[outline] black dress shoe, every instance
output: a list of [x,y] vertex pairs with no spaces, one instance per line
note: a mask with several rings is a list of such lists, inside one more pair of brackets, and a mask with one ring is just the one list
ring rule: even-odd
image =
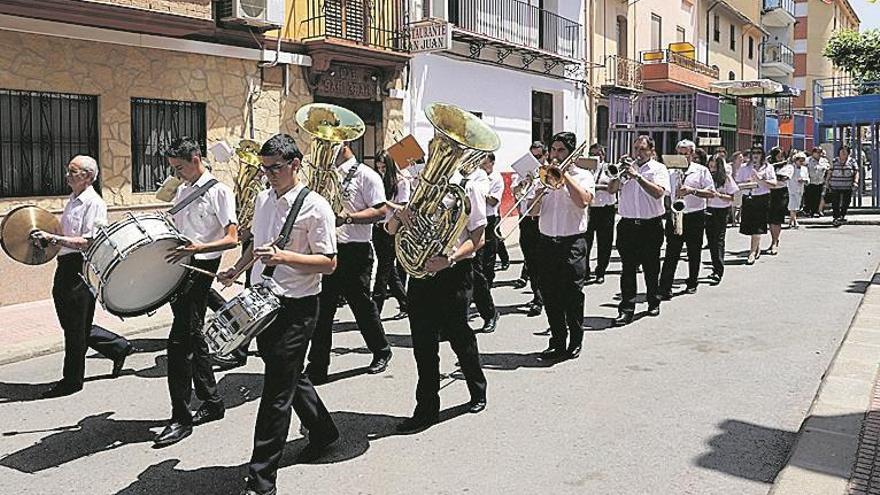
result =
[[241,359],[231,356],[223,357],[214,355],[211,358],[212,365],[215,371],[224,371],[240,367],[246,365],[246,359]]
[[499,318],[499,314],[496,312],[492,317],[484,321],[484,325],[482,327],[480,331],[483,333],[492,333],[496,330],[498,318]]
[[268,492],[259,492],[255,490],[249,488],[244,490],[243,490],[240,495],[277,495],[277,489],[274,488]]
[[188,437],[192,432],[192,425],[186,424],[182,424],[178,422],[173,422],[166,426],[155,438],[153,448],[163,448],[174,444]]
[[404,433],[410,433],[424,430],[439,422],[439,418],[437,414],[416,414],[411,417],[406,419],[396,426],[396,431]]
[[320,438],[312,439],[310,434],[309,442],[297,456],[296,459],[298,463],[304,463],[313,462],[324,456],[327,452],[328,448],[339,438],[339,431],[334,427],[332,431],[327,435]]
[[500,271],[505,271],[509,269],[510,265],[510,263],[508,262],[506,263],[501,263],[500,266]]
[[327,383],[328,377],[328,373],[326,368],[320,369],[320,370],[310,365],[308,365],[305,370],[305,373],[313,385],[319,385]]
[[469,404],[468,413],[475,414],[482,412],[486,407],[486,399],[472,400]]
[[542,312],[543,308],[542,305],[533,302],[529,304],[527,315],[528,317],[532,317],[539,316]]
[[605,283],[605,279],[604,275],[597,275],[595,279],[595,283],[600,285]]
[[513,283],[513,288],[518,290],[521,289],[525,288],[527,284],[527,280],[521,278],[516,280]]
[[571,346],[568,348],[567,353],[567,357],[570,359],[576,359],[580,356],[582,349],[582,345],[580,344],[576,344],[578,345]]
[[696,294],[697,290],[697,286],[690,286],[686,288],[685,292],[688,294]]
[[111,377],[119,377],[127,357],[134,352],[134,347],[130,345],[122,352],[120,356],[113,360],[113,365],[111,373]]
[[370,365],[366,371],[370,374],[376,374],[384,372],[387,368],[390,361],[392,357],[392,353],[389,349],[387,352],[375,355]]
[[552,347],[548,347],[548,348],[541,352],[539,356],[542,359],[547,360],[556,359],[560,359],[565,358],[566,354],[565,350]]
[[659,298],[663,301],[667,301],[671,300],[673,296],[671,291],[664,291],[659,294]]
[[193,427],[222,419],[225,415],[225,407],[222,402],[214,403],[204,402],[199,408],[193,416]]
[[656,306],[654,307],[649,308],[647,313],[649,316],[656,317],[660,315],[660,306]]
[[54,398],[66,396],[71,395],[78,392],[82,390],[82,386],[73,386],[62,381],[59,382],[50,389],[40,395],[40,398],[46,399],[47,398]]
[[632,313],[628,312],[624,312],[619,314],[617,318],[613,321],[615,326],[623,326],[632,323],[634,317]]

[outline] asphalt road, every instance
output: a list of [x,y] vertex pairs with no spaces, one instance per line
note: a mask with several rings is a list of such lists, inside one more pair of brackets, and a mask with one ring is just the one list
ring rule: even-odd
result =
[[[783,462],[822,377],[859,303],[862,290],[879,262],[877,228],[848,226],[837,230],[817,227],[784,232],[780,256],[764,256],[752,267],[742,265],[747,239],[729,230],[730,267],[721,287],[702,285],[696,295],[680,295],[662,306],[661,318],[643,318],[624,328],[609,328],[615,309],[619,278],[612,272],[604,285],[587,287],[586,322],[590,327],[581,359],[548,366],[535,355],[546,346],[545,317],[526,318],[521,307],[531,296],[506,285],[494,291],[503,316],[496,334],[478,336],[489,383],[488,409],[480,415],[460,414],[468,397],[465,384],[455,378],[455,358],[447,346],[442,347],[443,391],[443,423],[415,435],[395,435],[394,426],[412,411],[415,371],[406,321],[385,322],[396,355],[387,373],[375,376],[363,374],[370,358],[347,310],[340,311],[330,380],[318,389],[345,437],[326,458],[309,465],[295,465],[294,456],[305,444],[294,419],[279,481],[279,493],[340,494],[765,494]],[[253,357],[247,366],[218,375],[228,410],[225,420],[200,427],[184,442],[163,450],[151,450],[151,438],[170,414],[165,381],[164,331],[143,334],[135,343],[146,351],[130,357],[124,377],[108,380],[109,360],[89,358],[86,389],[75,396],[50,400],[33,400],[59,375],[62,355],[56,354],[0,367],[0,494],[236,494],[241,489],[261,387],[262,362]],[[520,271],[517,263],[498,280],[510,281]],[[389,302],[386,315],[397,309]]]

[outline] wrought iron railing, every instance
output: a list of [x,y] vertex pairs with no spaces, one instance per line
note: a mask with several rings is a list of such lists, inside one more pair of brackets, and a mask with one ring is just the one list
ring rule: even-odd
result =
[[642,69],[643,64],[637,61],[615,55],[605,57],[605,85],[636,90],[643,90]]
[[787,65],[792,68],[794,67],[794,51],[786,45],[781,43],[765,43],[762,48],[762,59],[764,64],[775,63],[782,63]]
[[305,37],[303,41],[326,38],[332,38],[354,42],[360,45],[386,50],[401,52],[407,51],[406,34],[406,25],[408,21],[408,2],[404,0],[306,0]]
[[449,20],[460,29],[515,45],[542,50],[568,58],[577,59],[581,58],[581,45],[583,41],[582,26],[577,22],[519,0],[449,0]]
[[793,16],[795,15],[795,0],[763,0],[763,12],[768,12],[777,9],[783,9],[789,13]]
[[134,192],[145,192],[156,191],[159,183],[167,176],[168,168],[167,161],[163,153],[173,139],[186,136],[200,144],[202,156],[206,154],[206,104],[199,102],[174,101],[139,98],[132,98],[131,103],[131,115],[132,187]]
[[670,63],[707,76],[715,79],[719,79],[719,69],[716,67],[712,67],[705,64],[683,54],[664,49],[665,50],[653,50],[642,52],[642,62],[645,64]]

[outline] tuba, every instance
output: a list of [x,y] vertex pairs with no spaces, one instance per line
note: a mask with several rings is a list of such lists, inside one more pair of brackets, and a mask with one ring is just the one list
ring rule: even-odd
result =
[[239,170],[236,178],[235,185],[236,211],[240,230],[250,230],[254,212],[256,196],[266,188],[263,181],[264,174],[261,169],[261,162],[259,158],[259,144],[252,140],[245,139],[240,141],[235,153],[239,161]]
[[303,164],[303,173],[307,186],[327,199],[337,216],[343,212],[344,207],[342,186],[336,164],[337,158],[345,142],[359,139],[365,132],[365,124],[355,113],[342,107],[330,104],[314,103],[305,105],[296,112],[295,120],[299,126],[313,137],[308,158]]
[[[455,106],[442,103],[433,103],[425,109],[426,116],[435,129],[435,136],[430,142],[428,160],[419,177],[419,182],[406,208],[411,212],[410,226],[402,225],[395,236],[395,247],[399,263],[413,278],[424,278],[431,275],[424,267],[430,258],[448,254],[466,227],[471,207],[466,191],[462,186],[448,182],[457,170],[465,177],[474,171],[486,154],[499,148],[500,140],[496,133],[478,117]],[[449,206],[445,199],[451,194],[455,201]]]

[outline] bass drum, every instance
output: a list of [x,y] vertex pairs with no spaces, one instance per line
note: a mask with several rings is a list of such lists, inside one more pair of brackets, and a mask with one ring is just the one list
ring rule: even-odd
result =
[[270,325],[274,320],[280,307],[280,302],[276,294],[279,286],[271,279],[266,279],[261,282],[245,289],[216,312],[205,326],[204,335],[210,353],[223,357],[228,355],[258,335]]
[[[186,278],[188,270],[178,264],[170,264],[163,259],[172,250],[189,242],[166,216],[157,214],[134,215],[129,212],[128,217],[100,229],[89,249],[85,253],[84,270],[85,278],[105,310],[120,317],[139,316],[150,312],[162,306],[172,298]],[[190,256],[181,263],[191,263]]]

